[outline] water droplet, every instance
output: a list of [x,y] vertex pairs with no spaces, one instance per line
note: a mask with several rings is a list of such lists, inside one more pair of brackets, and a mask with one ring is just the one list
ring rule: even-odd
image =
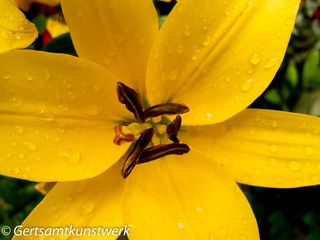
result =
[[28,81],[32,81],[33,79],[33,77],[31,73],[28,73],[26,79]]
[[227,17],[229,17],[231,14],[229,9],[226,9],[225,12],[224,12]]
[[301,163],[297,161],[291,161],[289,164],[289,169],[293,171],[298,171],[301,167]]
[[172,71],[169,78],[171,81],[175,81],[178,77],[179,73],[178,71]]
[[247,79],[241,86],[241,90],[244,92],[246,92],[250,91],[253,85],[253,79],[251,78],[249,79]]
[[65,153],[61,153],[59,154],[66,158],[67,162],[72,165],[75,165],[79,163],[80,161],[81,156],[80,152],[63,152]]
[[95,206],[94,202],[90,201],[87,202],[82,205],[80,210],[81,214],[86,216],[87,215],[91,214],[93,211],[95,207]]
[[222,236],[226,236],[227,234],[227,230],[223,228],[221,230],[220,228],[219,235]]
[[187,37],[190,36],[191,33],[190,26],[186,26],[184,31],[184,35]]
[[273,144],[271,144],[269,149],[271,153],[273,153],[277,152],[278,148],[277,149],[277,145]]
[[82,108],[82,109],[86,114],[94,116],[98,114],[98,107],[95,105],[89,105]]
[[3,74],[3,79],[5,80],[9,80],[10,79],[10,75],[9,74],[5,74],[4,76]]
[[293,20],[289,19],[286,21],[286,25],[291,25],[295,22]]
[[22,134],[24,133],[24,131],[23,127],[19,126],[16,126],[15,129],[17,133]]
[[267,69],[271,69],[272,68],[276,65],[277,61],[278,58],[274,57],[272,58],[270,58],[264,65],[265,68]]
[[179,229],[184,229],[185,226],[184,223],[178,222],[177,223]]
[[273,121],[272,123],[272,127],[275,128],[277,128],[278,124],[276,121]]
[[67,93],[68,98],[71,100],[77,99],[76,98],[76,97],[74,93],[70,91]]
[[256,53],[254,53],[251,58],[250,60],[251,64],[256,65],[260,63],[261,62],[261,58],[260,54]]
[[269,159],[269,163],[271,166],[275,166],[277,163],[277,162],[275,158],[271,158]]
[[18,168],[13,168],[12,171],[12,173],[17,175],[18,174],[20,173],[20,169]]
[[101,88],[98,84],[95,84],[93,87],[93,91],[96,93],[100,92]]
[[213,118],[213,114],[209,112],[208,112],[204,115],[206,115],[207,120],[211,120]]
[[304,151],[304,152],[307,156],[311,156],[314,155],[315,151],[314,150],[311,146],[305,146]]
[[13,105],[11,106],[17,107],[21,106],[22,102],[23,101],[19,98],[13,97],[9,99],[9,102]]
[[197,50],[192,54],[191,58],[194,62],[195,61],[198,59],[198,56],[200,52],[201,51]]
[[38,111],[37,118],[38,116],[41,120],[48,121],[53,121],[53,120],[55,117],[54,113],[50,111],[50,110],[46,105],[42,104],[40,104],[39,109],[39,113]]
[[37,148],[35,144],[36,143],[31,142],[27,142],[25,143],[27,147],[27,149],[28,149],[32,151],[35,151]]
[[202,41],[203,46],[208,46],[210,44],[211,40],[211,39],[208,35],[203,41],[203,43]]

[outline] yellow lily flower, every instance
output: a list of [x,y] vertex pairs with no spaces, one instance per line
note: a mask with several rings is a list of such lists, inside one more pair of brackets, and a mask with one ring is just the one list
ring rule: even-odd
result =
[[24,48],[30,45],[37,37],[37,30],[34,24],[28,21],[24,15],[11,0],[1,0],[0,3],[0,53],[13,49],[18,48]]
[[[25,221],[23,226],[62,227],[67,225],[112,227],[131,224],[129,239],[260,239],[254,216],[247,201],[236,183],[283,188],[313,185],[320,183],[320,137],[320,120],[314,117],[290,113],[246,108],[265,90],[281,64],[293,26],[299,4],[299,0],[243,0],[219,1],[203,0],[196,4],[191,0],[179,1],[159,32],[156,12],[150,0],[104,1],[64,0],[62,6],[79,57],[31,51],[13,51],[0,55],[0,122],[1,147],[0,152],[0,174],[41,182],[58,182]],[[173,107],[187,106],[190,111],[182,116],[182,128],[177,136],[179,117],[167,127],[164,121],[145,121],[145,117],[169,111]],[[170,138],[185,151],[183,156],[167,156],[144,164],[153,157],[170,152],[177,153],[182,149],[158,147],[156,138],[167,144],[166,129]],[[145,149],[151,137],[150,126],[155,127],[156,134],[151,141],[157,146]],[[13,239],[45,239],[40,236],[17,236]],[[133,137],[137,139],[126,153],[130,143],[121,144],[124,140],[131,141]],[[130,123],[124,134],[120,130]],[[135,114],[135,119],[122,103]],[[175,109],[171,113],[185,113]],[[191,151],[186,153],[185,143]],[[70,236],[59,236],[64,240]],[[45,237],[52,240],[58,237]],[[124,84],[135,89],[128,89]]]

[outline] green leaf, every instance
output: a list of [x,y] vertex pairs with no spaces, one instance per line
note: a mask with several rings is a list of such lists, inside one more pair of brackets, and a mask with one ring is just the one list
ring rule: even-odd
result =
[[282,101],[281,97],[277,90],[275,89],[270,89],[270,90],[266,92],[264,96],[265,100],[266,100],[271,103],[273,104],[280,105]]
[[285,76],[286,80],[290,83],[292,87],[296,87],[298,84],[299,77],[298,76],[298,71],[296,65],[294,61],[290,61],[290,62],[287,68]]
[[63,53],[72,55],[77,56],[76,52],[71,39],[70,33],[65,33],[52,40],[46,45],[44,46],[42,50],[44,51],[58,53]]
[[39,34],[43,34],[46,29],[47,21],[47,19],[45,15],[41,14],[37,16],[31,21],[36,25],[36,26],[39,33]]
[[313,50],[309,55],[307,58],[303,67],[303,72],[302,72],[304,87],[308,89],[319,89],[320,87],[320,54],[318,50]]

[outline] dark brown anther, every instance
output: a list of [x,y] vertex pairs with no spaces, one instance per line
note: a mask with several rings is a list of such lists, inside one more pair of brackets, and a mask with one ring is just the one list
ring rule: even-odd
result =
[[154,134],[154,130],[153,128],[149,128],[144,131],[137,140],[132,143],[128,150],[121,159],[122,161],[123,159],[122,174],[123,178],[127,178],[132,171],[136,164],[137,164],[140,157],[142,153],[147,146],[150,142]]
[[177,136],[181,126],[182,120],[181,116],[177,115],[179,116],[176,116],[175,120],[166,127],[166,131],[168,135],[169,139],[175,143],[179,143],[179,140]]
[[182,114],[188,112],[189,110],[189,109],[186,105],[182,104],[174,103],[166,103],[168,104],[163,104],[155,105],[146,109],[144,112],[144,115],[145,119],[152,117],[157,117],[165,114],[170,115]]
[[173,143],[172,144],[160,145],[148,148],[143,151],[138,161],[138,164],[144,163],[164,157],[168,155],[182,155],[187,153],[191,150],[190,149],[187,144]]
[[118,99],[121,103],[125,105],[128,110],[133,113],[138,122],[143,122],[145,121],[141,100],[138,94],[134,89],[130,88],[121,82],[117,82],[117,89]]
[[122,125],[119,125],[114,127],[115,132],[115,136],[113,140],[114,143],[118,145],[120,145],[124,142],[132,142],[134,139],[134,135],[132,134],[126,134],[122,132]]

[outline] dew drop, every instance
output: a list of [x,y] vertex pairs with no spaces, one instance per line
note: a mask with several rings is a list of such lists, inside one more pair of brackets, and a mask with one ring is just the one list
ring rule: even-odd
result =
[[271,158],[269,159],[269,163],[271,166],[275,166],[277,163],[277,162],[275,158]]
[[184,229],[185,226],[184,223],[178,222],[177,223],[179,229]]
[[208,46],[210,44],[211,40],[211,38],[207,36],[203,41],[203,43],[202,41],[203,46]]
[[17,133],[22,134],[24,133],[24,131],[23,127],[19,126],[16,126],[15,129]]
[[90,201],[87,202],[82,205],[80,210],[81,214],[86,216],[87,215],[91,214],[93,211],[95,207],[95,206],[94,202]]
[[171,81],[175,81],[177,79],[179,74],[178,71],[173,71],[172,73],[171,71],[170,77],[169,77]]
[[300,170],[301,166],[300,162],[296,161],[291,161],[289,164],[289,169],[293,171],[297,171]]
[[243,92],[247,92],[251,90],[253,85],[253,79],[251,78],[249,79],[248,79],[241,85],[241,89]]
[[184,35],[187,37],[190,36],[191,32],[189,25],[188,27],[187,25],[184,31]]
[[269,149],[271,153],[273,153],[277,152],[278,148],[277,149],[277,145],[273,144],[271,144]]
[[195,209],[196,213],[202,213],[203,211],[204,210],[200,207],[196,207]]
[[209,112],[208,112],[204,115],[206,115],[207,120],[211,120],[213,118],[213,114]]
[[100,92],[101,89],[99,85],[97,84],[96,83],[93,87],[93,91],[96,93]]
[[90,105],[86,106],[82,109],[86,114],[94,116],[98,114],[98,107],[95,105]]
[[224,12],[227,17],[229,17],[231,14],[229,9],[226,9],[225,12]]
[[19,174],[20,173],[20,169],[18,168],[13,168],[12,171],[13,174]]
[[29,149],[31,151],[35,151],[37,148],[35,144],[36,143],[31,142],[27,142],[25,143],[27,147],[27,149]]
[[9,99],[9,102],[13,105],[11,106],[17,107],[21,106],[22,102],[21,99],[14,97],[13,97]]
[[223,228],[221,230],[220,228],[219,235],[222,236],[226,236],[227,234],[227,230]]
[[9,80],[10,79],[10,75],[9,74],[5,74],[3,77],[4,80]]
[[26,78],[27,81],[32,81],[33,79],[33,77],[31,73],[28,73],[27,77]]
[[250,60],[251,64],[256,65],[260,63],[261,61],[261,57],[258,53],[254,53],[251,58]]
[[67,162],[72,165],[75,165],[79,163],[81,158],[81,156],[80,152],[64,152],[66,153],[61,153],[62,156],[66,158]]
[[305,146],[304,151],[305,155],[310,156],[314,155],[315,151],[314,150],[311,146]]
[[273,121],[272,123],[272,127],[275,128],[277,128],[278,124],[276,121]]
[[277,58],[275,57],[271,58],[264,64],[264,66],[266,69],[270,69],[274,67],[275,66],[277,62]]

